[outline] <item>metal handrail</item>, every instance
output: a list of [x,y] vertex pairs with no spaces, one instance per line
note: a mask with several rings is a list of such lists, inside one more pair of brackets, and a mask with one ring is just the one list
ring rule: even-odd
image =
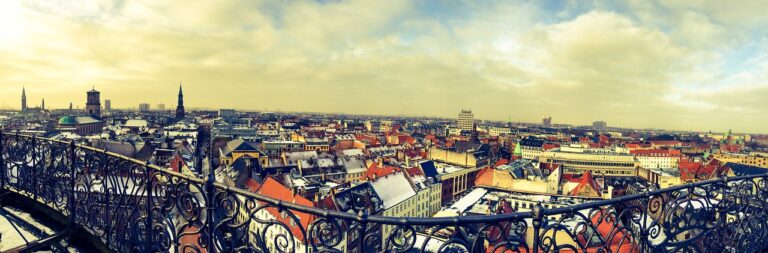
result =
[[[414,249],[426,251],[427,243],[415,246],[417,227],[427,227],[426,242],[437,238],[437,232],[449,228],[454,228],[439,250],[446,250],[449,244],[474,252],[493,247],[529,251],[589,251],[599,248],[615,251],[627,247],[634,252],[667,251],[700,246],[702,250],[757,250],[767,248],[768,235],[761,234],[747,245],[741,245],[737,242],[718,242],[717,246],[701,247],[702,240],[730,226],[748,230],[741,223],[754,222],[765,223],[768,203],[761,205],[749,201],[766,201],[768,174],[724,177],[609,199],[549,209],[538,203],[532,211],[490,215],[432,218],[410,217],[389,217],[360,211],[352,213],[295,204],[216,182],[212,173],[207,180],[187,175],[108,151],[64,141],[25,135],[0,133],[1,152],[0,157],[0,182],[3,189],[29,193],[35,199],[58,208],[70,216],[71,222],[88,229],[103,238],[107,246],[117,251],[129,251],[138,247],[143,251],[163,251],[158,249],[187,246],[214,252],[237,248],[224,242],[235,239],[258,248],[271,250],[286,247],[295,251],[302,243],[305,250],[336,249],[347,232],[337,226],[352,227],[355,223],[359,231],[356,248],[363,250],[372,244],[380,244],[378,250],[388,249],[401,250]],[[144,177],[137,176],[127,179],[141,184],[147,195],[132,195],[136,193],[106,191],[107,202],[99,202],[99,195],[89,196],[94,199],[77,199],[78,194],[89,194],[74,182],[89,166],[77,163],[88,158],[97,159],[103,175],[117,175],[116,169],[146,173]],[[65,175],[70,181],[65,208],[50,196],[50,190],[41,185],[35,175],[30,187],[20,173],[24,168],[39,172],[43,178]],[[146,221],[144,229],[127,224],[101,226],[99,221],[84,220],[81,214],[105,216],[107,221],[133,219]],[[114,200],[123,205],[146,203],[147,208],[133,207],[132,214],[112,214],[98,209],[99,205],[110,205]],[[17,159],[11,152],[40,161],[44,165],[18,163],[12,166],[6,158]],[[704,225],[695,220],[678,217],[678,200],[686,203],[684,212],[697,212],[694,218],[706,221]],[[280,244],[276,239],[271,243],[266,231],[275,228],[289,234]],[[317,217],[308,227],[299,226],[300,237],[291,227],[302,222],[299,213]],[[39,145],[55,145],[68,154],[38,153]],[[113,237],[111,229],[126,229],[134,238],[128,241]],[[669,237],[678,236],[679,229],[704,230],[685,240]],[[267,211],[274,211],[271,216],[284,216],[278,223],[265,221],[260,218]],[[208,241],[186,244],[181,242],[185,236],[206,237]],[[390,227],[392,235],[379,235],[374,225]],[[265,231],[253,238],[242,232],[242,228]],[[678,228],[664,219],[693,224],[689,227]],[[168,185],[157,183],[157,175],[174,179]],[[10,168],[16,171],[15,185],[9,182]],[[154,245],[164,242],[161,237],[171,237],[171,245]],[[60,157],[70,163],[56,164],[53,157]],[[69,169],[54,173],[55,167],[67,165]],[[23,140],[31,140],[32,147],[21,146]],[[105,167],[110,161],[116,168],[111,172]],[[178,190],[196,188],[198,194]],[[694,193],[696,189],[706,190],[704,196]],[[163,219],[184,219],[179,224]],[[525,235],[533,232],[533,241],[529,242]],[[83,204],[97,205],[97,209],[88,209]],[[170,229],[172,236],[162,234],[164,229]],[[622,239],[618,246],[613,242],[618,236]],[[138,241],[143,242],[144,246],[130,246]],[[563,243],[563,236],[574,242]],[[606,235],[599,231],[606,229],[611,232]],[[243,214],[247,221],[238,221]],[[292,233],[297,239],[288,239]],[[592,241],[598,235],[599,243]],[[74,151],[84,154],[80,158]]]

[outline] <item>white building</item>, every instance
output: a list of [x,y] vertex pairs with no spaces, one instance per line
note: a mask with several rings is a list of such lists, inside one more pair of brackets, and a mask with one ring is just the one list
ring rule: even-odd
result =
[[640,163],[640,167],[647,169],[676,168],[677,168],[681,157],[681,152],[678,150],[632,150],[631,153],[635,155],[635,156]]
[[488,131],[490,136],[494,136],[507,135],[511,134],[511,129],[508,127],[490,127]]
[[[381,200],[384,208],[383,215],[387,217],[429,217],[440,209],[441,184],[434,184],[428,185],[424,179],[409,180],[407,175],[403,172],[399,172],[378,178],[374,181],[370,182],[372,187]],[[397,227],[390,225],[383,225],[381,229],[382,235],[382,248],[386,247],[389,237]]]

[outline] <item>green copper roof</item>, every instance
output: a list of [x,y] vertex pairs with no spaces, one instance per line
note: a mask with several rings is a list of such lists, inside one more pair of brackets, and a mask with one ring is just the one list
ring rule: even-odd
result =
[[76,123],[75,119],[73,117],[69,116],[64,116],[60,118],[58,122],[59,125],[75,125]]
[[512,153],[516,156],[521,156],[522,154],[521,146],[519,141],[518,141],[515,147],[514,153]]

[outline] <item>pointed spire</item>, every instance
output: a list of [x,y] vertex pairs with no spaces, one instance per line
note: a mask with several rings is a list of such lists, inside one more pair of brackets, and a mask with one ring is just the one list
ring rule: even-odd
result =
[[24,111],[27,109],[27,104],[25,88],[23,85],[23,87],[21,99],[21,110]]
[[182,81],[180,81],[179,90],[179,95],[183,95],[182,85]]

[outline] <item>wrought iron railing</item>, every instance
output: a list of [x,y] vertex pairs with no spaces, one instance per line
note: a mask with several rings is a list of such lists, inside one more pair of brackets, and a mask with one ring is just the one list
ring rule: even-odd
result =
[[[548,209],[538,204],[532,211],[497,215],[438,218],[411,218],[368,215],[364,208],[348,212],[332,211],[290,203],[215,182],[213,172],[205,180],[111,153],[72,143],[36,137],[0,133],[1,152],[0,161],[0,185],[4,191],[11,191],[34,200],[63,214],[71,226],[85,230],[111,250],[122,252],[377,252],[382,251],[413,252],[756,252],[768,247],[768,226],[766,212],[768,205],[767,175],[726,177],[568,207]],[[391,226],[393,233],[381,235],[380,226]]]

